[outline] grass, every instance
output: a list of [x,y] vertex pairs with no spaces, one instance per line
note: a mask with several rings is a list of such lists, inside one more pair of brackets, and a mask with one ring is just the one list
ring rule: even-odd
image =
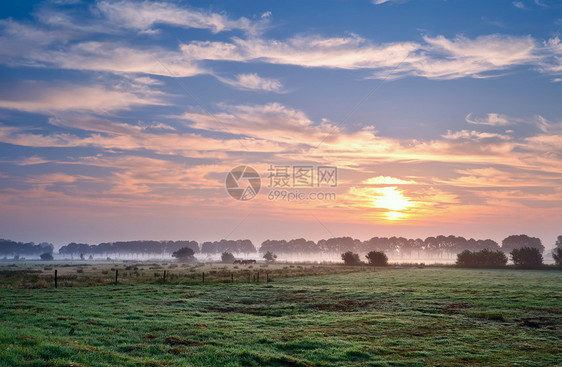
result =
[[119,262],[113,263],[77,262],[73,263],[57,262],[48,262],[49,266],[45,266],[46,262],[33,261],[24,263],[0,263],[0,288],[48,288],[54,286],[54,272],[58,270],[58,283],[59,287],[92,286],[106,285],[115,282],[116,270],[118,274],[118,283],[123,284],[158,284],[163,282],[163,274],[166,270],[166,282],[173,284],[195,284],[205,282],[218,283],[263,282],[270,279],[341,273],[360,272],[370,267],[363,267],[328,265],[300,265],[274,264],[237,265],[214,263],[181,264],[175,263],[155,263],[145,262],[132,264]]
[[562,273],[558,271],[477,270],[427,268],[404,268],[379,271],[280,278],[270,283],[199,284],[180,281],[170,284],[138,283],[84,287],[26,289],[22,288],[0,289],[0,366],[351,366],[459,366],[554,366],[562,362]]

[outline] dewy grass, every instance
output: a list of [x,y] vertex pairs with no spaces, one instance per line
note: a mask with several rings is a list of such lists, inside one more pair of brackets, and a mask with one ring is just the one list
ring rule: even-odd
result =
[[409,268],[383,271],[297,277],[277,279],[272,283],[196,284],[128,284],[50,289],[0,289],[0,366],[175,366],[429,366],[433,365],[450,366],[556,366],[562,359],[562,273],[554,271],[478,270],[427,268]]

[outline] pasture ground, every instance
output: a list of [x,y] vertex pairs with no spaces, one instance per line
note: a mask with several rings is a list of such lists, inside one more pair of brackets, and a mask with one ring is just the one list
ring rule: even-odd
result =
[[[145,269],[146,274],[133,277],[147,281],[126,282],[116,285],[79,286],[77,278],[58,288],[21,288],[31,280],[1,274],[0,305],[0,366],[437,366],[557,366],[562,362],[562,277],[561,271],[467,270],[451,268],[428,268],[381,269],[351,273],[343,267],[332,266],[334,274],[330,274],[327,266],[305,272],[303,267],[285,268],[280,266],[279,270],[300,272],[301,276],[278,278],[269,283],[222,283],[217,275],[217,281],[203,284],[179,275],[166,284],[157,284],[153,269]],[[73,267],[69,273],[85,276]],[[48,285],[50,280],[34,274]]]

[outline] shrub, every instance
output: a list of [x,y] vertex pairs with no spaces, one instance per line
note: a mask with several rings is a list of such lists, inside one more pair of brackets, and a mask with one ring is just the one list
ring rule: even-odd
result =
[[41,260],[48,261],[52,261],[53,259],[53,257],[51,253],[44,253],[40,255]]
[[384,252],[380,251],[371,251],[365,256],[368,260],[370,265],[377,266],[384,266],[388,265],[388,258],[386,254]]
[[350,251],[347,251],[341,255],[342,260],[343,260],[345,265],[349,265],[353,266],[362,265],[362,263],[359,257],[359,255]]
[[228,252],[223,252],[221,256],[221,259],[222,263],[231,264],[235,261],[235,258],[233,254]]
[[512,250],[510,254],[513,262],[517,267],[522,268],[536,268],[540,267],[543,263],[543,257],[538,248],[524,247],[521,248]]
[[265,262],[271,263],[276,261],[277,257],[277,255],[276,255],[270,251],[267,251],[263,256],[263,258],[267,261]]
[[184,262],[193,262],[195,261],[194,252],[191,248],[187,247],[184,247],[180,249],[179,250],[172,253],[172,257],[176,257],[179,261]]
[[483,250],[472,252],[468,250],[463,251],[457,255],[457,260],[456,264],[460,267],[475,268],[487,268],[502,267],[506,265],[508,260],[506,255],[501,251],[493,251],[486,249]]

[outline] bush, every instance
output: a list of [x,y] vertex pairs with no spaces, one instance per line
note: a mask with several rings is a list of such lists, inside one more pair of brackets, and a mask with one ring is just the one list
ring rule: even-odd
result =
[[359,257],[359,255],[350,251],[347,251],[341,255],[342,260],[344,261],[345,265],[349,265],[353,266],[362,265],[362,263]]
[[508,260],[506,255],[501,251],[493,251],[486,249],[483,250],[472,252],[468,250],[463,251],[457,255],[457,260],[456,265],[460,267],[473,268],[489,268],[502,267],[506,265]]
[[172,253],[172,257],[176,257],[179,261],[184,262],[193,262],[195,261],[194,252],[191,248],[187,247],[184,247],[180,249],[179,250]]
[[52,261],[54,259],[51,253],[44,253],[40,255],[41,260],[48,261]]
[[235,261],[235,258],[233,254],[228,252],[223,252],[221,256],[221,259],[222,263],[231,264]]
[[266,254],[263,255],[263,257],[266,261],[266,262],[270,263],[271,262],[275,262],[277,258],[277,255],[276,255],[270,251],[267,251]]
[[522,268],[536,268],[540,267],[543,263],[543,257],[538,248],[524,247],[518,249],[514,249],[510,254],[513,262],[517,267]]
[[365,256],[368,260],[370,265],[377,266],[384,266],[388,265],[388,258],[386,254],[384,252],[380,251],[371,251]]

